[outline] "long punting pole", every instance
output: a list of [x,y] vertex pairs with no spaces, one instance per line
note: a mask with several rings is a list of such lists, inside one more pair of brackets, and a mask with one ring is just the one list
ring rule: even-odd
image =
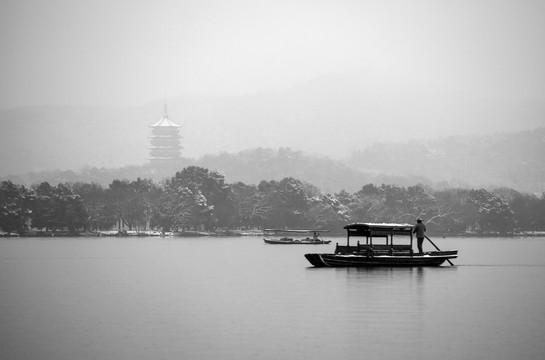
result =
[[[429,237],[425,235],[425,238],[439,251],[441,251],[433,242]],[[451,266],[454,266],[454,264],[448,259],[446,259]]]

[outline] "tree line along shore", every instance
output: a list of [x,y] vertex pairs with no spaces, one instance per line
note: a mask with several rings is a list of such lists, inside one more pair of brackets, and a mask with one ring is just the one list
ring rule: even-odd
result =
[[413,223],[418,217],[424,220],[430,234],[456,236],[471,234],[480,235],[529,235],[542,234],[545,230],[545,195],[524,194],[510,188],[486,189],[457,188],[438,190],[419,184],[407,187],[384,184],[380,185],[364,184],[359,191],[351,193],[344,190],[331,194],[322,192],[314,185],[289,177],[279,180],[264,180],[256,185],[239,182],[226,184],[223,174],[202,167],[188,166],[171,177],[158,183],[148,179],[126,180],[114,180],[107,188],[97,184],[84,182],[62,183],[55,186],[45,182],[27,187],[8,181],[0,182],[0,236],[92,235],[142,236],[259,235],[265,228],[292,228],[329,229],[334,234],[341,234],[344,224],[355,222]]

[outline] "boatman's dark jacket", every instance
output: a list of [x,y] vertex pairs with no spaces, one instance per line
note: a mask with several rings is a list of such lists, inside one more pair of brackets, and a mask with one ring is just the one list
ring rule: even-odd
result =
[[413,233],[415,233],[417,238],[424,238],[425,236],[426,226],[422,223],[417,223],[413,229]]

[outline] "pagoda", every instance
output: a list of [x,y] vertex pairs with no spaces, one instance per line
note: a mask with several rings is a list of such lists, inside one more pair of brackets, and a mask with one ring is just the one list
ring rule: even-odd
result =
[[150,163],[153,167],[162,169],[167,168],[173,168],[180,163],[182,146],[181,148],[180,142],[181,136],[179,130],[180,126],[169,119],[167,109],[167,105],[165,100],[164,113],[162,118],[154,124],[150,125],[152,134],[150,137],[150,150],[149,157]]

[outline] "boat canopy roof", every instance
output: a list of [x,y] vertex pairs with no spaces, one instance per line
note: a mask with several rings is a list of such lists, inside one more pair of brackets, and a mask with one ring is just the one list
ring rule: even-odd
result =
[[266,232],[272,232],[295,233],[316,233],[329,232],[329,230],[324,230],[318,229],[314,230],[298,229],[265,229]]
[[348,236],[367,236],[365,237],[374,236],[399,235],[411,235],[411,231],[413,230],[413,225],[409,224],[387,223],[352,223],[343,227],[347,230]]

